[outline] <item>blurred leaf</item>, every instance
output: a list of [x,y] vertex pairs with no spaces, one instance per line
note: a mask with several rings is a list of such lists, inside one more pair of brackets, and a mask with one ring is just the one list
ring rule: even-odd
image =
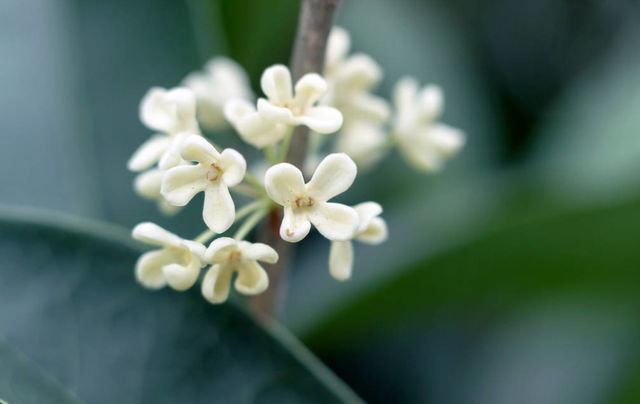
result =
[[304,403],[359,402],[358,398],[285,330],[276,325],[265,330],[258,327],[238,308],[231,304],[212,306],[202,298],[197,287],[181,294],[170,290],[154,292],[144,290],[134,281],[133,268],[140,251],[130,240],[126,231],[100,223],[46,213],[3,212],[0,225],[0,334],[80,397],[92,403],[274,403]]
[[15,404],[81,404],[80,400],[62,387],[50,376],[46,374],[23,355],[10,346],[6,341],[0,339],[0,403]]
[[454,312],[463,311],[471,307],[482,307],[490,311],[509,311],[535,297],[561,291],[579,291],[607,296],[625,297],[640,305],[637,292],[640,287],[640,255],[638,251],[637,236],[640,232],[640,202],[604,210],[561,214],[535,220],[503,230],[427,260],[419,262],[382,282],[336,310],[308,332],[305,338],[313,348],[328,349],[357,340],[373,332],[380,333],[393,332],[412,318],[423,317],[446,307]]

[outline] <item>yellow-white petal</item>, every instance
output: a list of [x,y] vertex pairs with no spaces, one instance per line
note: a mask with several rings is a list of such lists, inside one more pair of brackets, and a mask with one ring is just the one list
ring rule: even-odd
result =
[[242,182],[246,172],[246,161],[242,155],[236,150],[228,148],[228,149],[223,150],[218,161],[218,164],[223,171],[222,179],[227,187],[232,187]]
[[174,167],[184,163],[184,161],[181,156],[181,151],[183,143],[188,137],[192,136],[192,134],[187,132],[177,134],[171,138],[171,144],[168,150],[164,153],[159,162],[158,167],[163,170],[167,170]]
[[466,139],[464,134],[461,130],[442,124],[435,124],[437,125],[432,125],[429,131],[429,137],[434,146],[444,157],[448,158],[452,157],[459,152],[460,149],[464,146]]
[[420,114],[420,118],[424,121],[430,121],[438,117],[442,112],[444,104],[444,97],[441,87],[434,85],[425,86],[419,93],[417,100],[419,104]]
[[297,125],[301,124],[307,126],[314,131],[319,133],[326,134],[336,132],[342,125],[343,121],[343,117],[341,112],[335,108],[323,106],[314,107],[308,108],[302,116],[294,117],[291,122]]
[[259,113],[255,112],[246,116],[240,120],[236,127],[237,130],[243,140],[248,143],[258,148],[263,148],[275,144],[284,138],[287,130],[287,125],[270,122],[265,120],[260,117]]
[[257,104],[258,112],[261,118],[268,121],[273,123],[286,124],[290,124],[294,118],[293,113],[289,108],[285,107],[280,107],[263,98],[260,98]]
[[211,303],[217,304],[225,302],[229,295],[231,284],[231,279],[233,274],[233,270],[227,266],[216,264],[211,267],[207,272],[203,280],[202,287],[202,295]]
[[386,223],[383,218],[378,217],[374,217],[371,222],[365,231],[359,234],[356,238],[358,241],[369,244],[379,244],[387,240],[388,236],[388,232]]
[[273,264],[278,261],[278,254],[273,248],[268,245],[261,243],[251,243],[244,241],[240,241],[238,248],[241,253],[243,258],[249,260],[257,260]]
[[127,164],[129,170],[136,172],[143,171],[151,167],[159,161],[163,154],[167,152],[171,146],[172,140],[170,137],[160,134],[156,134],[143,143],[135,152],[129,160]]
[[161,194],[167,202],[175,206],[184,206],[189,203],[194,196],[198,193],[205,190],[209,186],[210,182],[207,178],[207,174],[210,172],[210,168],[199,165],[183,165],[172,168],[165,173],[162,183]]
[[349,240],[347,241],[332,241],[330,251],[329,264],[330,274],[337,280],[343,282],[351,278],[353,263],[353,243]]
[[305,215],[295,211],[290,207],[284,207],[284,215],[280,229],[280,235],[283,240],[293,243],[298,242],[305,238],[308,234],[311,228],[311,224]]
[[210,264],[214,264],[221,263],[225,262],[228,258],[229,253],[238,249],[237,241],[232,238],[228,237],[221,237],[212,241],[205,253],[204,257],[206,262]]
[[318,203],[316,208],[308,215],[308,219],[312,222],[318,231],[326,238],[333,241],[345,241],[353,238],[358,230],[359,222],[358,215],[354,209],[345,205],[336,203]]
[[291,103],[304,109],[308,109],[327,93],[327,83],[318,73],[309,73],[300,78],[295,87],[295,96]]
[[198,259],[198,263],[199,263],[201,267],[205,265],[206,261],[205,260],[206,247],[202,244],[198,242],[190,240],[182,240],[181,246],[186,247],[194,257]]
[[359,220],[359,228],[357,233],[360,234],[366,231],[374,218],[380,215],[383,211],[381,205],[375,202],[365,202],[357,205],[353,207],[358,214]]
[[174,262],[175,256],[172,252],[164,249],[144,253],[138,260],[136,264],[135,271],[136,278],[138,282],[147,288],[152,289],[159,289],[166,286],[167,282],[162,271],[163,266],[169,265]]
[[195,118],[196,107],[195,96],[191,90],[182,87],[178,87],[171,90],[167,90],[163,88],[154,87],[146,94],[141,103],[140,108],[140,117],[142,122],[148,127],[152,129],[170,134],[174,134],[183,131],[198,131],[197,122]]
[[336,66],[339,62],[345,58],[349,51],[351,44],[350,34],[344,29],[340,27],[334,26],[331,31],[327,42],[327,46],[325,54],[325,66],[329,71]]
[[227,186],[219,180],[211,183],[206,190],[203,209],[203,219],[206,225],[212,230],[217,233],[222,233],[229,229],[233,223],[235,218],[235,206]]
[[181,155],[184,160],[201,163],[204,166],[210,167],[212,163],[216,163],[220,157],[220,153],[204,138],[198,135],[191,135],[184,140],[181,147]]
[[404,110],[408,108],[413,108],[415,102],[415,98],[419,88],[419,82],[415,78],[407,76],[400,79],[397,83],[394,88],[393,95],[393,101],[395,105],[397,110]]
[[164,175],[164,171],[157,169],[152,169],[137,175],[134,180],[134,189],[137,195],[148,200],[156,200],[162,197],[161,196],[160,192],[162,180]]
[[182,240],[181,238],[174,234],[151,222],[143,222],[134,227],[132,231],[132,237],[137,240],[141,241],[148,244],[159,246],[179,246]]
[[306,186],[307,194],[315,200],[320,201],[326,201],[345,191],[351,186],[357,175],[357,166],[349,156],[343,153],[335,153],[329,155],[321,162],[310,181]]
[[168,285],[172,288],[178,291],[183,291],[192,287],[197,280],[200,273],[200,268],[201,268],[199,260],[194,256],[192,256],[188,263],[184,266],[176,263],[169,264],[162,267],[162,271]]
[[304,194],[305,190],[305,185],[302,173],[298,168],[288,163],[280,163],[268,169],[265,175],[265,189],[270,198],[275,202],[283,206],[288,206],[294,203],[297,198]]
[[339,80],[349,87],[349,91],[369,91],[381,81],[383,76],[382,70],[379,64],[374,61],[370,56],[363,54],[354,54],[346,60],[340,71]]
[[236,267],[236,271],[239,273],[234,285],[237,291],[246,295],[256,295],[265,291],[269,285],[269,279],[265,270],[254,260],[242,260]]
[[263,91],[272,103],[279,105],[284,105],[290,102],[292,98],[292,81],[289,69],[283,65],[274,65],[265,70],[261,78],[261,86]]

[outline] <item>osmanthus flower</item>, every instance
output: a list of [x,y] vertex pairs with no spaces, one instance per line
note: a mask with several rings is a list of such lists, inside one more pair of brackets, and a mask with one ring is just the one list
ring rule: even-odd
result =
[[134,189],[137,195],[150,201],[155,201],[160,212],[167,216],[172,216],[178,213],[181,209],[181,207],[171,205],[161,196],[161,187],[162,181],[165,171],[157,168],[153,168],[137,175],[134,180]]
[[[372,202],[365,202],[353,207],[359,216],[359,227],[353,239],[367,244],[376,245],[386,241],[388,234],[386,223],[383,219],[378,216],[382,213],[382,208],[378,203]],[[330,251],[329,266],[331,275],[338,281],[345,281],[350,279],[353,266],[353,243],[351,239],[344,241],[332,241]]]
[[235,206],[228,188],[238,185],[244,178],[246,171],[246,161],[240,153],[232,149],[224,149],[221,154],[206,140],[200,136],[194,135],[189,137],[183,142],[181,154],[184,160],[198,163],[194,165],[182,165],[169,169],[165,174],[162,182],[161,193],[167,202],[176,206],[186,206],[196,194],[203,191],[205,194],[203,212],[203,219],[207,226],[216,233],[221,233],[227,230],[233,223],[235,216]]
[[197,118],[203,128],[212,131],[226,128],[228,124],[223,113],[225,103],[233,99],[237,99],[249,101],[253,100],[253,94],[251,90],[248,76],[242,67],[234,61],[226,57],[214,57],[207,62],[203,70],[192,73],[183,80],[182,85],[191,89],[195,94],[197,101]]
[[160,132],[154,135],[139,147],[128,162],[128,168],[132,171],[138,172],[147,170],[160,161],[160,168],[166,169],[180,164],[179,150],[181,142],[190,134],[201,134],[196,118],[196,99],[192,91],[186,88],[179,87],[169,90],[155,86],[147,92],[140,105],[140,119],[148,128]]
[[234,284],[236,291],[246,295],[257,295],[268,289],[269,279],[267,274],[258,261],[274,264],[278,261],[278,253],[268,245],[260,243],[250,243],[246,241],[239,241],[226,237],[222,237],[213,241],[207,249],[205,255],[206,262],[213,265],[205,275],[202,285],[202,294],[210,303],[221,303],[227,300],[230,292],[231,283],[234,272],[238,274]]
[[442,112],[444,104],[442,90],[433,84],[420,89],[417,81],[409,76],[400,80],[397,84],[394,91],[394,101],[396,112],[393,123],[393,132],[398,148],[408,162],[417,169],[422,171],[431,172],[439,170],[447,159],[455,155],[465,143],[465,136],[462,131],[440,123],[436,122]]
[[366,120],[380,124],[386,123],[390,115],[390,109],[388,101],[371,93],[379,84],[383,78],[382,68],[370,56],[359,53],[348,56],[350,48],[350,37],[347,31],[339,27],[334,27],[330,34],[326,51],[324,76],[328,84],[328,91],[326,96],[321,100],[321,104],[333,106],[341,111],[344,117],[345,123],[353,119]]
[[266,69],[261,78],[261,87],[268,99],[262,98],[258,99],[258,112],[263,119],[270,122],[294,126],[304,125],[319,133],[326,134],[335,132],[341,127],[343,120],[341,112],[333,107],[314,105],[327,93],[327,83],[321,76],[315,73],[306,74],[295,84],[295,96],[292,90],[292,80],[290,70],[285,65],[275,65]]
[[355,161],[359,168],[365,170],[370,168],[382,159],[389,149],[391,145],[388,135],[383,126],[375,122],[363,119],[353,119],[355,120],[346,121],[339,135],[336,139],[335,147],[336,151],[346,153]]
[[354,209],[343,204],[327,202],[332,198],[347,190],[353,182],[357,173],[356,163],[344,153],[336,153],[328,156],[320,163],[309,183],[305,184],[302,172],[292,164],[282,163],[275,165],[268,170],[265,176],[265,186],[267,193],[272,200],[284,207],[284,217],[281,224],[280,235],[283,239],[289,242],[297,242],[303,239],[309,233],[312,223],[323,236],[331,240],[342,241],[351,239],[357,231],[359,223],[358,215]]
[[235,99],[227,102],[224,107],[224,115],[245,142],[250,144],[258,148],[262,148],[273,145],[279,141],[285,136],[287,129],[287,125],[264,120],[259,114],[254,104],[246,100],[240,99]]
[[185,240],[153,223],[146,222],[138,225],[132,231],[133,238],[151,245],[162,247],[159,249],[145,253],[137,261],[135,272],[137,280],[144,286],[151,289],[159,289],[168,285],[179,292],[190,288],[196,281],[200,273],[200,269],[205,265],[204,257],[206,249],[205,245],[189,240]]

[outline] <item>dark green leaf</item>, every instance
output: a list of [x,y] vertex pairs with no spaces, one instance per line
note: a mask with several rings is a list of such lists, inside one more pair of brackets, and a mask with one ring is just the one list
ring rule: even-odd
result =
[[4,212],[0,221],[0,334],[84,400],[95,403],[298,403],[358,402],[358,398],[285,331],[276,325],[266,330],[259,328],[233,303],[214,307],[205,302],[197,289],[182,293],[167,290],[152,292],[142,289],[133,279],[133,268],[140,251],[130,240],[126,231],[103,224],[47,214],[16,214]]

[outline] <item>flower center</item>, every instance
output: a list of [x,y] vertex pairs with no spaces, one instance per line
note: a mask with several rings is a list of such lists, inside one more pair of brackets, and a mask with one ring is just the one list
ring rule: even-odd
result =
[[208,181],[214,182],[219,179],[220,176],[222,175],[223,171],[217,164],[213,163],[211,165],[212,169],[211,170],[207,172],[206,177]]
[[295,199],[295,204],[297,208],[311,207],[315,204],[313,198],[305,196],[303,196]]
[[242,258],[242,255],[240,251],[233,251],[229,253],[228,260],[231,263],[235,262],[239,262]]

